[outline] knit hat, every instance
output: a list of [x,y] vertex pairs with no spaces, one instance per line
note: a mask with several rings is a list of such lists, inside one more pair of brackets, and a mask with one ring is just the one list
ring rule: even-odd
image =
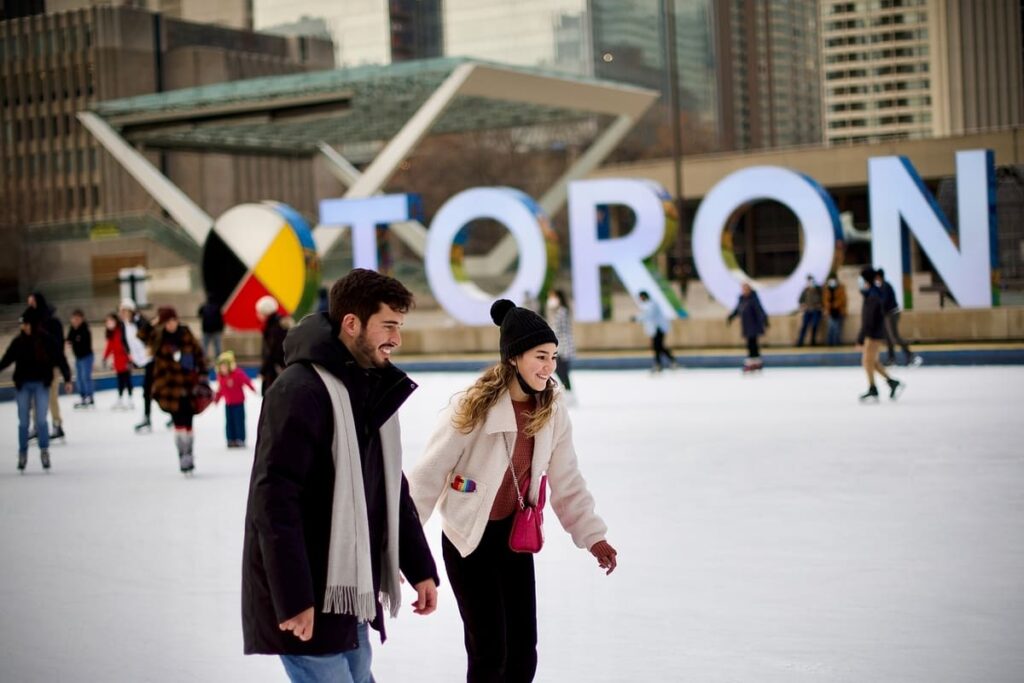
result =
[[177,319],[178,317],[176,310],[170,306],[161,306],[157,312],[158,324],[162,325],[172,318]]
[[130,298],[123,298],[120,303],[119,308],[122,309],[126,309],[132,311],[137,311],[136,303]]
[[24,324],[35,325],[39,322],[41,315],[38,309],[30,306],[23,311],[19,319],[19,323]]
[[860,275],[863,280],[869,285],[870,285],[875,281],[876,271],[870,266],[865,266],[861,271]]
[[265,295],[256,302],[256,309],[257,313],[264,317],[268,317],[278,311],[279,307],[277,300],[273,296]]
[[508,299],[500,299],[493,303],[490,311],[491,317],[495,324],[500,326],[500,354],[503,361],[521,354],[539,345],[547,343],[558,343],[557,337],[548,324],[542,317],[533,311],[516,305]]

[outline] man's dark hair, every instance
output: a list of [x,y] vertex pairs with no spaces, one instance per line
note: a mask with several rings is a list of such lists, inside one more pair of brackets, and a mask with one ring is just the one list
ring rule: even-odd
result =
[[79,308],[75,308],[71,313],[72,316],[78,316],[84,318],[85,316],[83,310]]
[[880,268],[879,268],[875,270],[875,272],[876,276],[884,280],[884,269]]
[[638,295],[642,300],[646,300],[650,298],[650,297],[647,291],[643,290],[641,291],[640,291]]
[[414,304],[414,296],[402,283],[393,278],[368,269],[354,269],[335,282],[330,291],[329,300],[329,317],[333,324],[338,325],[347,314],[354,314],[364,326],[371,316],[379,311],[381,304],[385,304],[396,311],[405,314]]

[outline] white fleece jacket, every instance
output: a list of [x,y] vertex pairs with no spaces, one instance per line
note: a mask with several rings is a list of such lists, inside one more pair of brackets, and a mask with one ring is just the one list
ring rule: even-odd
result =
[[[435,507],[439,506],[444,532],[463,557],[472,553],[482,538],[494,500],[508,466],[508,454],[505,433],[516,434],[517,428],[511,397],[506,391],[479,425],[467,435],[453,427],[452,418],[463,394],[457,395],[443,413],[423,455],[408,476],[410,491],[423,524],[427,522]],[[536,504],[542,474],[547,473],[551,506],[559,521],[578,547],[588,549],[605,538],[607,527],[594,510],[594,501],[579,470],[572,440],[570,418],[560,391],[551,419],[535,436],[528,501]],[[457,475],[476,483],[476,491],[468,492],[454,490],[450,484]]]

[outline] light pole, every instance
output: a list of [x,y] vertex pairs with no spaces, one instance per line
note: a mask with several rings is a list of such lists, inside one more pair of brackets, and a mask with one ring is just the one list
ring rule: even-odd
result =
[[675,249],[676,259],[676,275],[682,289],[686,279],[685,250],[687,228],[685,207],[683,195],[682,162],[683,153],[680,114],[679,78],[677,70],[676,29],[675,21],[674,0],[662,0],[663,13],[665,28],[665,54],[671,124],[674,189],[674,198],[677,214],[678,226]]

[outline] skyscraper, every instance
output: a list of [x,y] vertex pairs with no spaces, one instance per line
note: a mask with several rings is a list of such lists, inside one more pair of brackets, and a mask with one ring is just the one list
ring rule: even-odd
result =
[[823,38],[826,138],[833,143],[948,135],[1021,124],[1024,120],[1022,88],[1021,7],[1017,0],[973,2],[966,0],[829,0],[821,3]]
[[715,0],[717,50],[716,70],[718,85],[721,149],[746,149],[816,143],[822,142],[822,125],[818,15],[817,3],[806,0],[778,0],[768,3],[757,0]]

